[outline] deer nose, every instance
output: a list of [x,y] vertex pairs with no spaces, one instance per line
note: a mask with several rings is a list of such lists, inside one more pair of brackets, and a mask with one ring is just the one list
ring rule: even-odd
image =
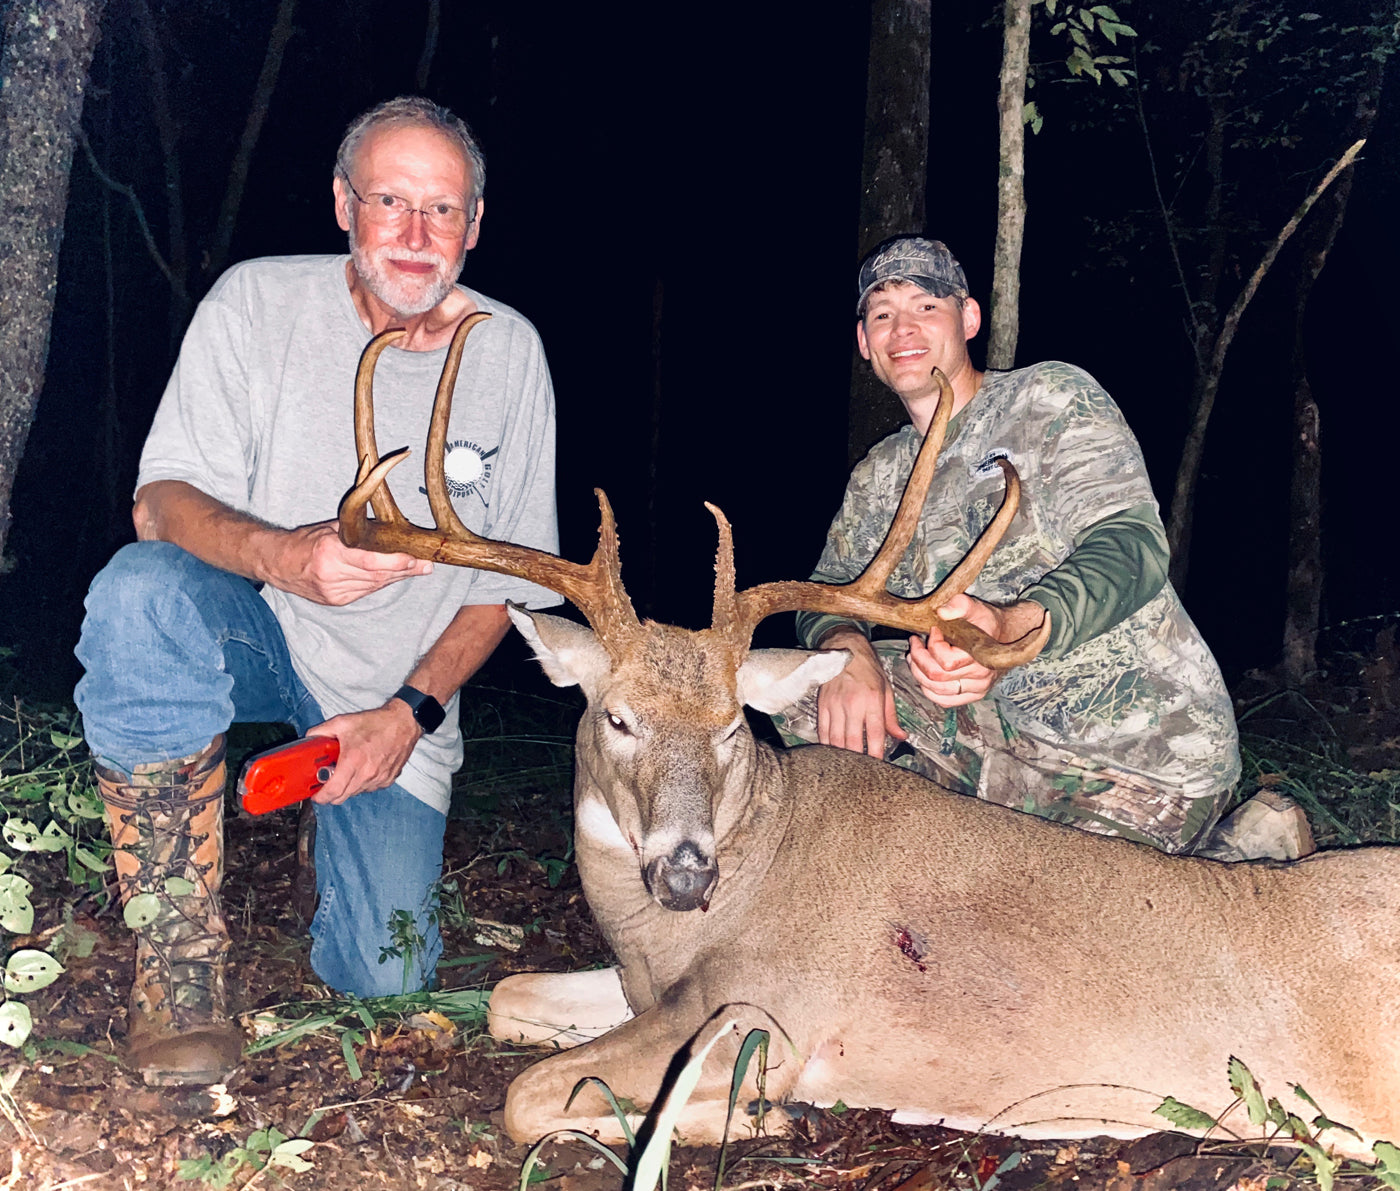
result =
[[718,879],[718,868],[713,859],[707,858],[693,842],[688,841],[679,845],[669,854],[653,860],[645,869],[646,884],[653,897],[666,909],[680,911],[708,908],[709,898]]

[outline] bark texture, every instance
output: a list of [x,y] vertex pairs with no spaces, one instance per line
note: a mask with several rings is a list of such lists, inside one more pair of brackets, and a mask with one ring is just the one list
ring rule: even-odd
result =
[[72,159],[92,57],[99,35],[103,0],[10,0],[4,19],[4,43],[0,55],[0,235],[0,553],[8,537],[14,481],[43,385]]
[[1024,185],[1024,103],[1029,60],[1031,0],[1006,0],[1004,7],[1004,43],[999,96],[999,134],[998,217],[990,308],[987,368],[1013,369],[1019,330],[1019,270],[1027,215]]
[[[924,230],[928,145],[931,50],[931,0],[872,0],[872,8],[858,248],[858,260],[884,239],[903,233],[921,234]],[[854,352],[848,427],[848,452],[851,463],[860,458],[872,444],[907,420],[902,405],[874,376],[869,365]]]

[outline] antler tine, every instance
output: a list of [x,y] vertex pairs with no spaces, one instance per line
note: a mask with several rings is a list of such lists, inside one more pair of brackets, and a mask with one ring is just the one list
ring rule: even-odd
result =
[[437,388],[427,441],[424,468],[426,493],[437,528],[459,534],[468,532],[451,505],[445,478],[446,444],[453,394],[467,337],[476,325],[491,318],[491,313],[479,311],[464,318],[453,335]]
[[[404,329],[393,329],[381,333],[372,339],[363,351],[356,373],[354,418],[357,456],[359,461],[358,487],[380,463],[374,425],[373,392],[373,376],[378,358],[388,346],[406,334]],[[387,486],[375,485],[365,494],[372,500],[375,517],[381,521],[393,523],[407,523],[399,511]]]
[[[760,585],[733,596],[735,614],[722,625],[717,581],[715,625],[741,637],[744,647],[761,620],[779,612],[803,610],[844,615],[924,635],[935,625],[948,640],[991,669],[1007,669],[1027,663],[1043,649],[1051,629],[1048,613],[1037,630],[1012,643],[1001,643],[967,621],[937,619],[937,610],[970,586],[1001,539],[1019,507],[1020,483],[1014,468],[1007,460],[999,460],[1008,483],[1002,506],[965,557],[933,591],[917,599],[905,599],[888,592],[884,585],[907,549],[923,507],[952,411],[952,389],[941,372],[934,370],[941,389],[939,403],[886,539],[866,570],[849,584],[835,585],[806,581],[782,581]],[[729,524],[722,522],[721,537],[725,536]],[[729,567],[732,575],[732,543]]]
[[737,624],[739,616],[736,595],[736,580],[732,528],[725,515],[719,507],[707,501],[705,506],[715,518],[718,530],[718,543],[715,566],[716,577],[715,582],[712,619],[712,627],[725,633]]

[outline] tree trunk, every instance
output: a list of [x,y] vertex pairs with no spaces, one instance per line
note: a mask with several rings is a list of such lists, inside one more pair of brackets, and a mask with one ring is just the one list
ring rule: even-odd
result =
[[990,308],[990,327],[986,366],[991,369],[1013,369],[1019,330],[1019,272],[1026,217],[1024,182],[1024,105],[1029,56],[1031,0],[1006,0],[1004,8],[1004,44],[999,101],[1000,125],[1000,160],[998,180],[998,217]]
[[[1317,214],[1305,232],[1294,295],[1294,339],[1292,369],[1295,379],[1288,571],[1282,651],[1282,675],[1289,686],[1300,686],[1316,668],[1316,640],[1320,622],[1324,571],[1322,550],[1320,412],[1311,390],[1304,347],[1304,321],[1310,296],[1343,224],[1356,171],[1348,170],[1319,202]],[[1375,121],[1384,72],[1384,59],[1371,59],[1367,85],[1359,96],[1352,117],[1351,136],[1368,137]]]
[[99,34],[103,0],[9,0],[0,59],[0,309],[0,554],[8,537],[14,481],[43,384],[72,158],[91,61]]
[[[883,240],[900,233],[920,234],[924,230],[928,147],[930,69],[931,59],[931,0],[872,0],[872,8],[858,248],[858,259]],[[902,424],[906,414],[897,399],[874,377],[869,365],[854,352],[848,427],[848,452],[851,463],[863,455],[873,443]]]

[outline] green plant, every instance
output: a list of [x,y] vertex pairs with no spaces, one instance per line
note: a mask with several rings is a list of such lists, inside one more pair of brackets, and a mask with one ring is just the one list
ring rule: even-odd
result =
[[[548,1145],[561,1140],[578,1141],[595,1149],[609,1160],[626,1179],[631,1191],[653,1191],[664,1182],[672,1144],[672,1135],[683,1110],[699,1080],[703,1064],[717,1042],[736,1028],[738,1021],[712,1019],[694,1040],[691,1056],[668,1089],[647,1114],[653,1127],[646,1145],[626,1161],[591,1135],[575,1129],[556,1130],[535,1143],[528,1153],[520,1171],[519,1189],[525,1191],[542,1177],[541,1152]],[[768,1030],[753,1029],[745,1037],[734,1065],[725,1126],[726,1140],[740,1090],[754,1054],[759,1052],[758,1085],[760,1105],[764,1104],[764,1074],[767,1068],[767,1048],[770,1037]],[[630,1150],[635,1150],[635,1135],[628,1116],[637,1111],[630,1102],[618,1100],[604,1082],[591,1076],[577,1083],[568,1103],[588,1084],[597,1084],[615,1116]],[[727,1141],[721,1143],[714,1186],[718,1190],[723,1176],[727,1154]]]
[[[180,1160],[176,1170],[179,1178],[217,1188],[228,1187],[245,1166],[254,1172],[254,1179],[261,1172],[274,1168],[302,1172],[312,1169],[312,1163],[302,1156],[315,1144],[304,1138],[290,1138],[276,1129],[269,1128],[251,1133],[246,1142],[229,1150],[217,1158],[207,1154],[193,1159]],[[251,1179],[242,1185],[247,1188]]]
[[256,1038],[243,1051],[248,1056],[322,1033],[337,1037],[350,1079],[359,1080],[363,1075],[354,1049],[365,1044],[369,1032],[377,1029],[382,1021],[406,1022],[416,1014],[437,1014],[464,1032],[477,1032],[484,1024],[489,993],[479,989],[460,989],[444,992],[418,992],[402,996],[362,999],[357,998],[288,1003],[264,1009],[248,1019]]
[[1236,1098],[1218,1118],[1168,1096],[1154,1112],[1180,1128],[1202,1132],[1207,1136],[1221,1128],[1224,1120],[1236,1107],[1243,1105],[1253,1126],[1272,1126],[1272,1131],[1264,1141],[1264,1148],[1276,1141],[1297,1146],[1310,1162],[1321,1191],[1331,1191],[1338,1174],[1362,1174],[1374,1177],[1384,1186],[1400,1189],[1400,1151],[1388,1141],[1379,1141],[1373,1146],[1376,1163],[1337,1158],[1330,1143],[1324,1143],[1323,1134],[1346,1133],[1358,1139],[1360,1135],[1350,1126],[1331,1120],[1300,1085],[1290,1085],[1294,1094],[1318,1114],[1309,1122],[1287,1110],[1276,1097],[1266,1098],[1245,1063],[1232,1055],[1228,1069],[1229,1084]]
[[[75,712],[29,708],[17,701],[0,715],[0,835],[8,851],[0,852],[0,929],[18,936],[32,932],[36,913],[30,898],[34,885],[17,869],[17,858],[34,853],[62,853],[68,880],[81,892],[101,892],[111,852],[102,830],[103,808],[92,782],[90,763],[80,752],[81,737],[75,732]],[[9,956],[3,972],[4,1003],[0,1005],[0,1041],[15,1048],[24,1045],[34,1029],[30,1009],[18,997],[50,985],[64,970],[58,956],[91,952],[91,935],[73,922],[70,904],[63,906],[64,925],[52,935],[49,950],[19,949]]]
[[[391,959],[400,959],[402,963],[402,991],[408,994],[415,970],[414,958],[425,954],[427,938],[418,928],[416,916],[411,911],[395,909],[391,914],[388,924],[391,941],[390,945],[381,948],[379,963],[383,964]],[[428,916],[430,923],[437,923],[437,912],[435,908]]]

